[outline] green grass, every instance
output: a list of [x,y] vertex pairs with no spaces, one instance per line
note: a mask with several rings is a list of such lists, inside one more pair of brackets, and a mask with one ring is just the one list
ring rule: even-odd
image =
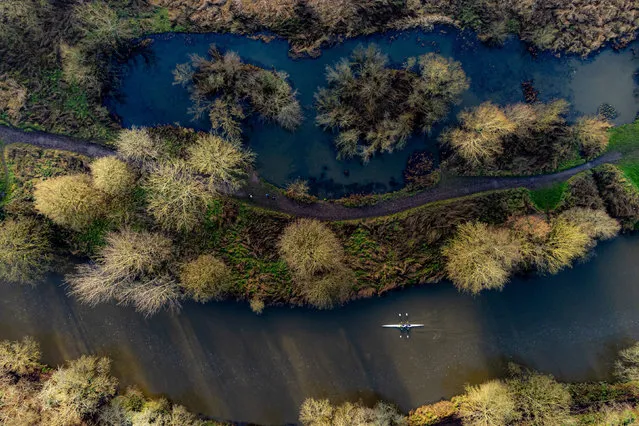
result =
[[608,148],[608,151],[617,151],[625,154],[639,150],[639,120],[637,120],[633,123],[619,126],[610,129],[610,136]]
[[530,197],[536,207],[540,210],[548,212],[555,209],[563,199],[568,186],[568,182],[562,182],[549,187],[531,191],[530,192]]
[[639,161],[628,161],[624,162],[618,166],[622,171],[626,177],[630,180],[637,189],[639,189]]

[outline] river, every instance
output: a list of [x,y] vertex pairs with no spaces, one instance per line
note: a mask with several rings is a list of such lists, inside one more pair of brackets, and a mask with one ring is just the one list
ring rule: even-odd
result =
[[[525,45],[513,37],[500,48],[489,47],[477,40],[475,34],[439,26],[432,33],[415,30],[398,33],[394,32],[355,38],[326,49],[319,58],[293,60],[288,55],[288,46],[285,41],[275,40],[269,43],[235,35],[211,34],[168,34],[153,36],[149,55],[135,57],[122,68],[122,82],[117,94],[106,102],[109,109],[121,118],[124,126],[148,126],[178,123],[187,127],[209,130],[211,125],[207,118],[193,122],[188,112],[191,102],[186,88],[174,85],[172,72],[177,64],[188,62],[191,54],[206,56],[210,43],[224,50],[237,51],[244,61],[267,68],[286,72],[298,94],[306,119],[295,132],[287,132],[274,125],[249,120],[245,133],[247,143],[257,154],[257,169],[261,177],[281,187],[299,177],[310,180],[312,192],[324,197],[333,197],[356,192],[382,192],[400,188],[403,184],[402,172],[411,153],[417,150],[437,151],[437,137],[444,125],[453,123],[458,110],[488,100],[503,104],[523,101],[521,82],[531,80],[544,101],[565,97],[572,105],[570,120],[585,114],[595,114],[599,105],[606,103],[613,105],[619,113],[615,124],[632,122],[639,111],[637,80],[639,41],[619,52],[606,49],[585,60],[572,56],[558,57],[545,52],[532,56]],[[388,55],[392,64],[399,66],[409,57],[434,52],[459,60],[471,81],[470,89],[463,95],[461,104],[429,135],[415,135],[404,150],[391,154],[378,155],[366,166],[357,160],[337,161],[331,133],[323,131],[315,125],[314,93],[325,84],[325,66],[333,65],[359,45],[375,43]]]
[[[491,291],[476,297],[460,294],[448,283],[406,289],[375,299],[358,301],[332,311],[317,311],[300,308],[268,308],[261,317],[252,313],[246,304],[231,302],[201,304],[187,303],[180,314],[163,313],[147,320],[129,308],[107,304],[92,308],[76,304],[56,279],[35,287],[5,286],[0,306],[0,338],[17,339],[30,334],[42,343],[45,362],[53,364],[88,353],[108,355],[114,360],[114,372],[124,385],[136,384],[152,394],[163,394],[197,412],[221,419],[274,424],[297,421],[297,408],[306,396],[328,397],[335,401],[360,398],[368,402],[380,398],[397,403],[405,410],[462,392],[465,383],[475,383],[504,374],[507,361],[516,361],[570,381],[608,379],[617,350],[639,336],[639,237],[626,236],[599,245],[590,260],[555,276],[517,278],[501,292]],[[427,327],[413,331],[410,339],[400,339],[396,330],[381,329],[380,325],[395,320],[397,313],[405,312]]]

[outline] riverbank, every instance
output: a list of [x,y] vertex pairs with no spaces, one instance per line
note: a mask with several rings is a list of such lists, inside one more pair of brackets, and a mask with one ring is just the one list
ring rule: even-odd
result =
[[[458,293],[451,284],[415,287],[376,298],[354,302],[343,309],[324,311],[302,308],[274,307],[257,316],[235,301],[204,304],[186,303],[181,314],[160,313],[149,321],[130,308],[108,303],[89,308],[68,297],[60,277],[55,276],[35,287],[12,286],[2,282],[4,296],[0,302],[0,339],[18,340],[29,334],[42,343],[43,362],[56,366],[87,353],[113,358],[113,372],[123,386],[136,385],[150,395],[166,397],[188,409],[215,418],[264,424],[297,423],[300,405],[306,397],[329,398],[334,404],[361,399],[371,407],[379,399],[398,404],[403,412],[463,393],[465,383],[476,384],[505,375],[508,360],[554,375],[561,382],[609,381],[617,352],[639,338],[636,304],[639,300],[635,254],[639,247],[637,237],[625,236],[600,244],[589,261],[553,276],[516,278],[501,292],[488,292],[475,297]],[[383,330],[379,325],[395,321],[398,312],[409,312],[412,321],[428,325],[405,341],[392,330]]]

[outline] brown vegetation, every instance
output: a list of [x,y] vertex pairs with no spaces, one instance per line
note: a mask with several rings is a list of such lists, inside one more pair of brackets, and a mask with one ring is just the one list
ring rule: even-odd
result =
[[498,380],[493,380],[482,384],[478,386],[467,386],[466,393],[460,398],[458,414],[464,425],[473,426],[500,426],[508,424],[517,419],[518,415],[514,399],[507,385]]
[[125,196],[131,192],[136,182],[136,177],[128,165],[124,162],[114,157],[105,157],[95,160],[91,165],[91,172],[93,180],[93,187],[110,196],[117,197]]
[[[564,163],[575,159],[578,155],[579,144],[575,135],[579,135],[579,142],[586,139],[584,126],[574,133],[564,120],[568,107],[567,101],[559,100],[546,104],[515,104],[502,108],[487,102],[469,110],[461,112],[459,116],[460,126],[442,133],[441,140],[451,150],[443,165],[457,173],[473,175],[482,174],[515,174],[519,175],[536,174],[555,171]],[[593,155],[596,150],[585,147],[590,144],[585,141],[584,150]],[[594,133],[592,129],[588,129],[590,138]]]
[[389,404],[382,402],[377,403],[374,407],[370,408],[360,403],[355,403],[346,402],[337,406],[333,406],[328,399],[321,399],[307,398],[303,403],[300,409],[299,419],[303,426],[355,425],[363,425],[398,426],[405,424],[405,417],[397,411],[395,407]]
[[209,49],[210,61],[194,54],[191,58],[191,63],[178,65],[174,72],[176,84],[181,84],[189,87],[194,104],[192,111],[197,117],[208,110],[214,130],[221,130],[223,135],[229,138],[234,138],[238,136],[239,121],[245,117],[245,110],[248,106],[263,119],[273,121],[286,129],[293,130],[298,126],[302,118],[301,109],[295,92],[287,81],[287,74],[279,72],[268,71],[252,65],[242,63],[240,57],[234,52],[221,53],[213,44]]
[[294,53],[317,53],[321,45],[333,41],[339,34],[349,37],[392,29],[405,29],[411,27],[430,27],[434,23],[452,23],[475,30],[483,40],[500,43],[509,33],[518,33],[521,38],[541,48],[567,51],[572,53],[585,54],[598,49],[607,42],[614,41],[623,44],[633,39],[638,26],[639,6],[627,0],[553,0],[540,6],[530,1],[512,3],[504,0],[489,0],[481,3],[453,2],[447,0],[396,2],[388,0],[369,2],[362,0],[288,0],[284,1],[258,0],[244,0],[208,3],[204,8],[199,0],[151,0],[155,4],[167,7],[173,21],[201,31],[227,31],[250,32],[269,30],[290,40]]
[[195,171],[208,177],[211,188],[226,188],[230,190],[238,190],[245,182],[249,169],[253,164],[255,156],[251,151],[243,149],[240,143],[236,140],[225,140],[215,135],[209,134],[207,135],[199,136],[197,142],[189,147],[187,161],[189,166]]
[[485,289],[502,288],[508,280],[510,275],[521,260],[521,251],[518,240],[513,236],[509,230],[490,227],[480,222],[472,223],[468,222],[459,226],[457,233],[448,245],[444,247],[443,254],[447,261],[446,266],[447,275],[459,289],[475,294]]
[[152,315],[163,309],[179,309],[181,296],[176,280],[171,276],[173,255],[172,243],[168,238],[154,233],[123,230],[123,231],[109,234],[106,238],[106,246],[99,252],[94,264],[81,265],[77,267],[76,273],[67,277],[72,293],[83,302],[93,305],[113,299],[121,304],[132,305],[139,311],[147,315]]
[[468,81],[459,63],[431,53],[410,59],[404,69],[399,70],[388,67],[388,57],[373,44],[365,48],[361,46],[354,50],[349,59],[345,58],[335,66],[327,68],[326,75],[328,86],[319,90],[315,95],[318,112],[316,123],[325,129],[338,131],[335,144],[339,151],[338,158],[348,158],[359,156],[365,163],[376,153],[391,152],[403,148],[409,136],[417,129],[426,132],[438,121],[445,117],[450,107],[468,87]]
[[143,184],[146,191],[147,210],[164,229],[182,232],[191,232],[204,220],[209,203],[214,199],[209,191],[192,173],[184,162],[179,159],[160,163],[156,168],[149,173]]
[[49,367],[40,364],[40,354],[39,345],[30,338],[26,338],[19,342],[0,341],[0,423],[7,426],[66,426],[87,425],[117,426],[128,425],[173,425],[188,426],[223,425],[216,422],[207,422],[190,413],[182,406],[174,405],[163,399],[150,399],[134,388],[130,388],[118,395],[118,382],[110,373],[110,360],[93,356],[83,356],[78,359],[66,362],[65,365],[52,371]]
[[184,265],[180,277],[180,286],[185,290],[186,294],[196,301],[203,303],[212,300],[219,300],[227,294],[233,284],[231,275],[227,266],[220,260],[211,255],[202,255],[194,260]]

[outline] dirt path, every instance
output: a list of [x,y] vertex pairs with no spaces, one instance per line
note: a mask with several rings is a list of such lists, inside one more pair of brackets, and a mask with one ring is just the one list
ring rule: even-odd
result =
[[[592,161],[574,168],[553,174],[524,177],[458,177],[447,179],[436,187],[411,196],[381,202],[373,206],[353,208],[322,201],[308,205],[298,203],[278,194],[274,200],[271,190],[254,175],[246,187],[234,195],[254,205],[296,216],[309,217],[325,220],[347,220],[388,215],[420,206],[432,202],[461,197],[487,191],[511,189],[521,187],[532,189],[548,186],[565,180],[578,173],[605,163],[618,162],[623,156],[617,152],[610,152]],[[44,148],[66,150],[93,157],[115,155],[115,151],[96,144],[63,136],[38,132],[24,132],[0,125],[0,139],[7,143],[25,143]]]

